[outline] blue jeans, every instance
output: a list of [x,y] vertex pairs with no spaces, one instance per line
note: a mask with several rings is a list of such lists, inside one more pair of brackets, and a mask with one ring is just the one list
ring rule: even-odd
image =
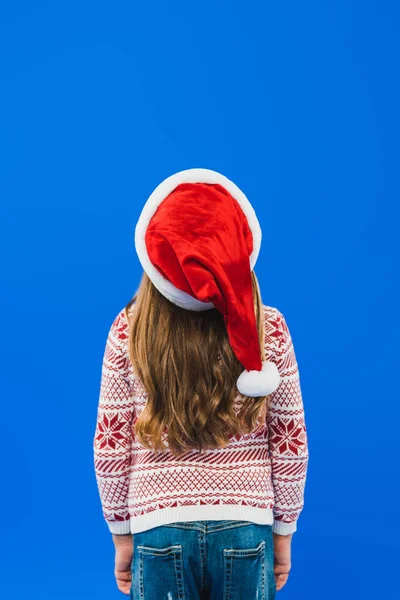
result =
[[132,583],[130,593],[130,600],[275,600],[276,590],[273,568],[274,560],[272,526],[237,520],[202,520],[204,521],[178,522],[160,526],[133,535]]

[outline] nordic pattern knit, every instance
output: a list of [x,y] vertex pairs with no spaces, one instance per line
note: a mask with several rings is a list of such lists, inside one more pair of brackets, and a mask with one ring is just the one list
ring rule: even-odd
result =
[[[104,518],[111,532],[119,534],[140,532],[161,525],[178,521],[217,519],[246,520],[260,524],[273,524],[273,532],[285,535],[296,531],[298,517],[303,507],[304,493],[308,461],[308,444],[298,366],[290,333],[284,317],[278,309],[264,305],[266,359],[275,361],[281,376],[281,384],[271,396],[270,406],[265,422],[259,423],[253,432],[231,440],[227,448],[206,450],[203,454],[196,450],[189,451],[177,459],[168,451],[157,454],[143,447],[133,435],[132,428],[146,404],[147,394],[142,383],[134,374],[128,352],[128,316],[125,308],[118,313],[110,327],[104,351],[96,427],[93,441],[95,474]],[[240,394],[235,400],[235,411],[239,406]],[[129,317],[134,309],[134,303],[129,309]]]

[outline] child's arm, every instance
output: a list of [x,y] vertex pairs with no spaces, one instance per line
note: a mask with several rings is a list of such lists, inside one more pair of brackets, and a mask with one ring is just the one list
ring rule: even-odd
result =
[[129,512],[127,502],[128,496],[131,453],[131,426],[134,407],[129,380],[129,356],[127,352],[128,326],[127,318],[123,313],[119,313],[113,322],[109,331],[105,347],[102,366],[100,392],[95,433],[93,441],[95,474],[102,507],[103,515],[111,532],[115,534],[125,534],[130,532]]
[[272,345],[275,349],[275,360],[281,376],[281,383],[275,392],[271,394],[271,400],[267,417],[267,422],[269,433],[269,444],[275,500],[273,530],[275,534],[287,535],[297,531],[297,521],[303,506],[305,485],[308,463],[308,443],[298,366],[291,335],[284,317],[280,311],[276,309],[276,317],[270,317],[266,326],[266,348],[268,337],[272,336],[275,341]]

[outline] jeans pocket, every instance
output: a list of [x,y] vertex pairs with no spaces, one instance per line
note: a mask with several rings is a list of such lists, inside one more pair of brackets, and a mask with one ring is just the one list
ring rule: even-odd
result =
[[138,562],[139,594],[140,600],[160,600],[160,598],[165,598],[169,600],[185,600],[183,574],[182,546],[180,544],[161,548],[139,545],[136,548],[138,555]]
[[273,595],[266,591],[270,589],[267,579],[266,543],[263,539],[255,548],[237,549],[228,548],[223,550],[224,560],[224,583],[223,600],[267,600],[275,600]]

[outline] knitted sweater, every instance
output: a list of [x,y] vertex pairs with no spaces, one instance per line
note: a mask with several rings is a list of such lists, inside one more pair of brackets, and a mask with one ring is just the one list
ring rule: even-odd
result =
[[[110,531],[117,534],[142,532],[156,526],[179,521],[218,519],[245,520],[260,524],[271,524],[275,533],[286,535],[296,531],[298,518],[303,506],[308,457],[308,444],[298,367],[291,337],[286,321],[279,309],[264,305],[266,358],[276,363],[281,376],[280,385],[272,395],[267,417],[253,432],[231,440],[227,448],[206,450],[203,454],[196,450],[188,451],[176,459],[168,450],[158,454],[142,446],[133,435],[132,428],[146,404],[147,394],[141,381],[134,375],[128,352],[128,316],[125,308],[118,313],[109,330],[104,352],[96,426],[93,442],[95,474],[104,518]],[[134,310],[134,303],[128,311]]]

